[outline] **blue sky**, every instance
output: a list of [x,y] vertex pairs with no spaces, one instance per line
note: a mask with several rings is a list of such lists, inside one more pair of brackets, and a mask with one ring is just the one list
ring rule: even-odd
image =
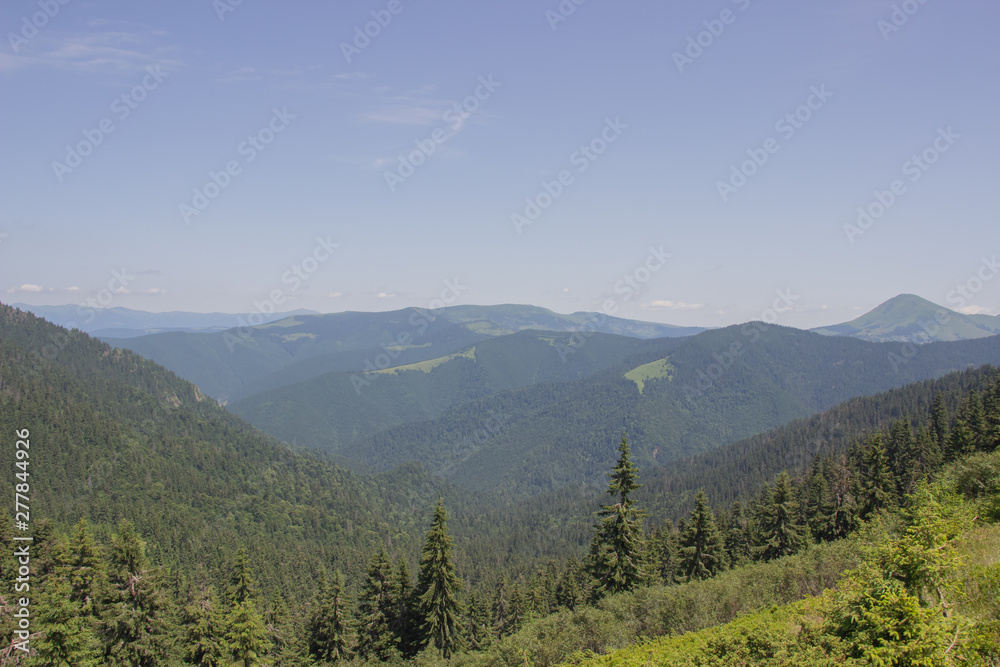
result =
[[[620,316],[675,324],[717,326],[759,318],[782,293],[794,295],[778,323],[807,328],[847,320],[902,292],[968,311],[1000,314],[1000,281],[991,262],[1000,249],[995,200],[1000,127],[997,121],[1000,5],[987,0],[806,2],[747,0],[698,2],[368,0],[348,2],[198,0],[168,3],[67,0],[9,0],[1,8],[0,301],[39,304],[81,303],[98,297],[106,305],[153,310],[250,312],[279,295],[279,311],[302,307],[327,312],[427,306],[443,295],[454,303],[531,303],[562,312],[600,309],[610,298]],[[654,272],[647,269],[652,252],[670,255]],[[947,301],[956,285],[966,285],[970,298]],[[640,289],[621,288],[626,276]]]

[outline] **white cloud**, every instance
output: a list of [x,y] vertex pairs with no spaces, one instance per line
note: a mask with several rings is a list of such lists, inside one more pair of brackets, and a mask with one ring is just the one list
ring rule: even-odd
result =
[[0,53],[0,71],[11,71],[33,67],[49,68],[91,74],[140,72],[145,66],[157,64],[169,71],[179,68],[182,63],[171,58],[172,47],[157,45],[163,36],[161,32],[133,28],[128,30],[110,30],[68,35],[53,30],[43,31],[16,55]]
[[971,305],[969,306],[965,306],[957,309],[957,312],[968,315],[975,315],[979,314],[992,315],[994,309],[980,306]]
[[386,298],[394,298],[397,296],[395,293],[381,292],[377,294],[377,298],[383,299]]
[[344,294],[341,292],[331,292],[326,295],[329,298],[337,298],[342,296]]
[[641,308],[649,310],[672,310],[676,311],[693,310],[697,310],[705,308],[705,304],[690,304],[682,301],[662,300],[656,300],[642,305]]
[[13,288],[7,290],[8,293],[35,293],[45,291],[45,288],[42,286],[31,284],[22,284],[21,286]]

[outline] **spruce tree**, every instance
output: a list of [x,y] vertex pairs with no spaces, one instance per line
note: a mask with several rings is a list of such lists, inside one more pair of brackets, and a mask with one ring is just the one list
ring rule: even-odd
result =
[[[735,501],[729,515],[724,538],[725,548],[729,561],[728,566],[732,568],[746,564],[752,560],[752,545],[750,537],[749,521],[742,503]],[[676,557],[675,555],[673,571],[676,575]],[[676,537],[674,541],[676,551]],[[673,583],[672,580],[665,583]]]
[[761,543],[758,547],[759,558],[769,560],[794,554],[805,544],[804,529],[800,522],[799,504],[795,499],[795,490],[787,473],[781,472],[771,493],[770,502],[764,507],[758,529]]
[[679,577],[686,581],[706,579],[724,570],[726,565],[726,555],[723,541],[716,524],[714,514],[708,503],[703,491],[699,491],[696,498],[696,504],[687,521],[679,538]]
[[80,605],[81,612],[95,619],[98,614],[98,599],[107,582],[107,575],[104,560],[100,549],[91,537],[86,519],[81,519],[74,529],[71,537],[64,571],[71,588],[71,600]]
[[407,562],[401,554],[398,559],[395,577],[395,589],[397,597],[396,606],[392,621],[392,631],[396,639],[397,645],[404,658],[410,658],[418,652],[420,645],[420,629],[416,611],[417,602]]
[[48,666],[97,667],[100,663],[100,645],[93,631],[87,614],[79,602],[72,599],[72,588],[67,581],[50,576],[37,602],[37,637],[30,642],[37,654],[32,664]]
[[230,608],[225,618],[226,631],[225,640],[234,661],[246,667],[258,664],[265,658],[271,646],[262,614],[258,611],[259,601],[254,578],[246,549],[241,548],[238,552],[230,577],[229,584],[226,593],[230,603]]
[[230,650],[232,658],[237,664],[243,667],[251,667],[262,663],[270,647],[266,627],[253,599],[247,599],[242,602],[236,603],[232,608],[226,618],[227,631],[226,636],[226,642]]
[[467,629],[469,648],[474,651],[482,651],[488,649],[495,640],[489,607],[485,595],[474,593],[470,593],[467,606],[468,610],[464,624]]
[[607,493],[618,500],[615,504],[602,506],[598,514],[602,519],[595,527],[595,534],[591,545],[589,565],[591,573],[596,582],[595,591],[598,595],[611,594],[631,590],[641,583],[645,577],[644,566],[644,543],[641,521],[645,514],[634,506],[630,494],[640,488],[637,469],[630,460],[630,448],[624,435],[618,449],[620,454],[616,465],[609,474],[610,480]]
[[881,509],[894,507],[898,504],[897,492],[897,483],[883,442],[882,433],[877,433],[869,438],[862,449],[863,454],[857,471],[859,507],[859,518],[866,520]]
[[383,662],[398,654],[398,639],[393,632],[393,621],[399,605],[397,586],[391,564],[384,550],[380,550],[372,559],[357,603],[357,654],[364,659],[376,659]]
[[678,569],[678,532],[671,519],[666,519],[663,525],[655,531],[650,540],[650,559],[656,569],[655,573],[661,583],[668,585],[675,583]]
[[109,562],[109,584],[98,627],[104,654],[103,664],[113,667],[151,667],[162,664],[167,658],[170,638],[166,624],[167,603],[159,584],[159,572],[148,565],[145,552],[145,543],[127,520],[123,520],[118,527],[118,532],[112,535],[112,545]]
[[321,573],[312,616],[309,626],[309,653],[314,659],[331,663],[343,659],[350,659],[353,655],[348,616],[348,603],[343,591],[343,584],[340,572],[336,570],[332,584],[328,583],[324,572]]
[[183,657],[186,663],[203,667],[221,667],[229,664],[229,650],[224,638],[225,630],[220,605],[214,590],[210,587],[197,594],[196,598],[186,605],[181,616],[181,623],[184,629],[183,642]]
[[452,541],[447,531],[447,514],[440,498],[435,510],[431,528],[427,535],[421,556],[421,567],[416,588],[418,604],[418,616],[421,621],[421,646],[426,647],[433,646],[447,660],[461,644],[461,619],[464,611],[458,597],[463,587],[452,562]]

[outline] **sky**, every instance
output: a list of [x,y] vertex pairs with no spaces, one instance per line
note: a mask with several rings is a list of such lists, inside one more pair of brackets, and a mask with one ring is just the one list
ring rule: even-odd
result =
[[996,197],[999,149],[1000,5],[992,0],[843,0],[836,2],[721,0],[693,3],[634,0],[371,0],[348,2],[237,0],[125,1],[5,0],[0,11],[0,302],[45,305],[87,303],[155,311],[383,310],[456,304],[529,303],[562,312],[613,310],[617,316],[680,325],[719,326],[753,320],[774,308],[779,324],[806,328],[848,321],[899,293],[912,293],[962,312],[1000,314]]

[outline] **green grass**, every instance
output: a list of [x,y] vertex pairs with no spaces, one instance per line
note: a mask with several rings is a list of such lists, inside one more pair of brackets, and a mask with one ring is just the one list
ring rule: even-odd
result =
[[280,335],[281,340],[285,342],[289,342],[305,338],[310,339],[316,339],[318,334],[312,333],[301,333],[294,333],[290,334]]
[[657,379],[672,379],[675,368],[669,363],[669,357],[645,364],[631,370],[624,374],[625,378],[635,382],[641,395],[646,381]]
[[372,371],[371,374],[396,374],[401,371],[418,371],[428,373],[436,367],[458,358],[466,358],[475,360],[475,346],[465,351],[430,360],[415,363],[401,366]]
[[273,327],[277,327],[286,328],[302,324],[304,323],[295,316],[290,317],[254,327],[257,329],[265,329]]

